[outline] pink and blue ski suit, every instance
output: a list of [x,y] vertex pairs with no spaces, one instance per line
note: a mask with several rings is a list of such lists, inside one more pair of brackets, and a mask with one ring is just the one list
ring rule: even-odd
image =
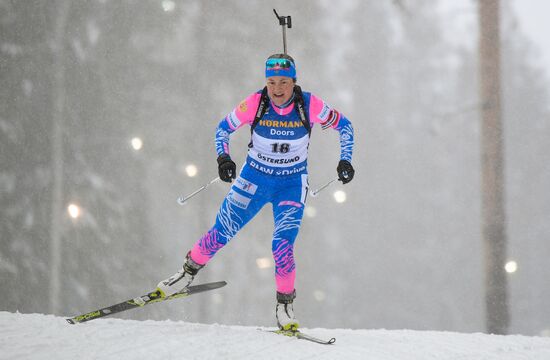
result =
[[[254,128],[246,162],[219,209],[214,226],[196,242],[190,253],[192,260],[199,264],[204,265],[224,246],[231,240],[244,225],[253,218],[266,203],[272,203],[275,226],[272,241],[272,251],[275,264],[275,275],[277,291],[284,294],[290,294],[294,292],[295,272],[295,263],[293,253],[293,246],[301,224],[308,190],[307,162],[309,141],[309,134],[297,112],[293,98],[280,108],[270,102],[265,114]],[[308,111],[310,126],[320,124],[322,129],[333,128],[339,132],[341,153],[340,158],[351,162],[353,146],[353,128],[351,122],[339,112],[311,93],[303,92],[304,108]],[[234,131],[246,125],[252,125],[261,99],[261,91],[249,96],[221,121],[216,130],[215,144],[218,155],[229,154],[229,138]]]

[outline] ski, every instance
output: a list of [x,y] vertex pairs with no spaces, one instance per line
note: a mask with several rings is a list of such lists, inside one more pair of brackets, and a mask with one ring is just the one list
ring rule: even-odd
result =
[[305,340],[316,343],[326,345],[331,345],[335,343],[336,339],[332,338],[328,340],[318,338],[304,333],[299,330],[280,330],[282,329],[274,330],[270,330],[258,329],[260,330],[285,336],[291,337],[295,337],[299,339]]
[[124,311],[140,307],[154,303],[186,297],[198,293],[220,288],[228,284],[224,281],[220,281],[218,282],[206,283],[187,287],[179,292],[166,297],[163,296],[160,290],[156,290],[135,298],[81,315],[66,319],[67,322],[71,324],[76,324],[100,318]]

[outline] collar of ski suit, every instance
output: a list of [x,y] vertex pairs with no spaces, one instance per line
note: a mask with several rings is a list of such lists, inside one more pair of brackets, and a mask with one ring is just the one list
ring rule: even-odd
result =
[[286,115],[290,113],[294,108],[294,104],[295,94],[294,91],[291,97],[288,101],[283,104],[279,106],[270,101],[272,107],[276,112],[277,114],[282,115]]

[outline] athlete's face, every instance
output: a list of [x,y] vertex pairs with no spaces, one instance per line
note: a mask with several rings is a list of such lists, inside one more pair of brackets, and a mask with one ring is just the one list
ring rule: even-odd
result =
[[267,79],[267,85],[268,93],[269,97],[274,104],[280,106],[282,105],[290,99],[292,95],[294,87],[294,83],[293,79],[289,77],[279,76],[273,76],[268,78]]

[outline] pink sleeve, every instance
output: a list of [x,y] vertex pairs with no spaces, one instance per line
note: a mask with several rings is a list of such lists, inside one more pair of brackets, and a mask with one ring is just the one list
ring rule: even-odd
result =
[[226,120],[231,129],[235,130],[241,127],[246,124],[251,124],[255,118],[256,112],[260,102],[261,94],[257,93],[254,93],[241,102],[233,111],[226,116]]
[[330,127],[335,128],[338,124],[341,115],[338,111],[327,104],[321,99],[313,94],[312,93],[310,99],[309,114],[309,118],[312,123],[321,123],[323,130]]

